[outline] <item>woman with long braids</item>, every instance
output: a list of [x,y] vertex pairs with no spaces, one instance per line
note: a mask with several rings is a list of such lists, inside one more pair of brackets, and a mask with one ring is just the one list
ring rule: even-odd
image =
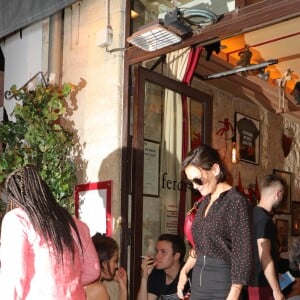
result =
[[26,165],[10,174],[5,183],[5,187],[9,203],[13,209],[6,213],[2,222],[0,257],[1,263],[0,294],[2,300],[35,300],[39,299],[48,300],[82,300],[86,299],[84,286],[98,278],[100,273],[100,267],[97,254],[91,238],[87,225],[70,215],[67,210],[59,205],[47,185],[40,176],[36,168],[32,165]]

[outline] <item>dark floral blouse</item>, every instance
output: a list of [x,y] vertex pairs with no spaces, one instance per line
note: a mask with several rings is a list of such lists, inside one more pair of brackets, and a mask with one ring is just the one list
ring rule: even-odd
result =
[[196,250],[198,255],[202,254],[211,257],[221,259],[231,265],[231,280],[233,284],[248,285],[253,267],[252,227],[252,209],[248,200],[234,188],[222,193],[217,200],[213,203],[205,217],[204,216],[205,209],[211,200],[209,195],[199,204],[198,210],[193,223],[192,230]]

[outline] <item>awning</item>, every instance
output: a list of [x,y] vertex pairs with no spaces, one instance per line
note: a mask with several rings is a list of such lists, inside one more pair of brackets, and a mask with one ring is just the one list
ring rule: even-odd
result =
[[52,15],[68,6],[77,0],[0,0],[0,39],[35,22],[39,21]]

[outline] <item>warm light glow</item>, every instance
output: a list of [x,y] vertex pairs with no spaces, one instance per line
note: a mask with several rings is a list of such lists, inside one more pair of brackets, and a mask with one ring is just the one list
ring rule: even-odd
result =
[[231,160],[233,164],[237,163],[237,157],[236,142],[234,141],[232,141],[232,147],[231,156]]
[[139,15],[136,11],[132,10],[131,11],[131,18],[134,19],[138,17]]

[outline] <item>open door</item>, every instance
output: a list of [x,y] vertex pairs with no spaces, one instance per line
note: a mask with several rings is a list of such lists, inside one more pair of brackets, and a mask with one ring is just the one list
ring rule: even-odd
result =
[[140,276],[141,255],[154,254],[156,241],[159,235],[166,232],[183,234],[182,221],[185,215],[185,211],[191,207],[191,196],[182,183],[181,176],[181,164],[183,153],[195,146],[202,143],[211,144],[212,112],[212,99],[209,95],[176,81],[142,67],[136,67],[135,72],[135,93],[132,105],[132,115],[131,130],[132,136],[131,151],[132,155],[131,172],[131,183],[129,195],[129,205],[130,219],[128,223],[130,234],[130,256],[129,260],[130,276],[130,298],[135,299],[139,288]]

